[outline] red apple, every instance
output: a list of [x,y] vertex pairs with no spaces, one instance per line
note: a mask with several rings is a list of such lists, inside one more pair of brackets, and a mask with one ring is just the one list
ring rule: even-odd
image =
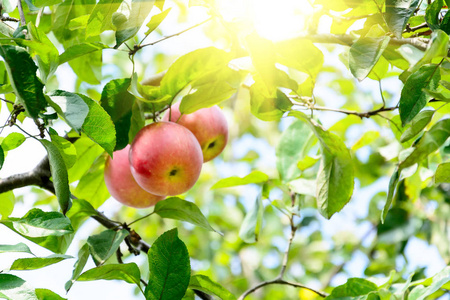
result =
[[131,167],[131,171],[138,184],[143,188],[152,194],[168,196],[178,195],[183,193],[190,189],[196,182],[200,174],[202,166],[203,158],[200,146],[194,135],[189,130],[182,126],[171,122],[157,122],[146,126],[139,131],[134,140],[131,146],[129,157]]
[[113,152],[113,159],[108,156],[105,166],[104,175],[105,182],[109,192],[115,199],[125,205],[137,208],[143,208],[155,205],[159,201],[165,198],[164,196],[157,196],[146,191],[139,186],[132,175],[129,162],[129,152],[130,146],[128,145],[125,149]]
[[163,118],[163,121],[169,121],[169,117],[172,122],[175,122],[188,128],[196,137],[202,149],[204,162],[210,161],[221,153],[227,144],[228,136],[228,128],[226,119],[220,108],[217,105],[207,108],[200,109],[190,114],[183,114],[182,117],[179,108],[180,104],[179,102],[171,106],[171,111],[166,112]]

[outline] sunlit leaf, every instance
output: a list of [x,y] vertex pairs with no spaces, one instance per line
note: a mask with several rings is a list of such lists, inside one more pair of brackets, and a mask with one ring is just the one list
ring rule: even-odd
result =
[[435,182],[436,184],[445,183],[450,183],[450,162],[445,162],[447,163],[442,163],[437,167],[435,175]]
[[13,191],[9,191],[0,194],[0,214],[2,219],[6,219],[13,211],[15,204],[15,197]]
[[237,298],[222,286],[216,282],[212,281],[208,276],[197,274],[190,277],[189,288],[199,290],[208,294],[216,296],[223,300],[234,300]]
[[65,163],[67,169],[69,169],[75,164],[76,160],[77,159],[75,146],[65,138],[59,136],[56,131],[52,128],[49,129],[49,130],[52,143],[57,147]]
[[79,281],[110,280],[122,280],[128,283],[135,284],[140,286],[140,271],[138,266],[134,263],[128,263],[124,264],[108,264],[99,266],[95,268],[89,270],[81,274],[76,280]]
[[385,19],[390,29],[394,34],[398,38],[400,38],[403,31],[404,30],[409,19],[419,4],[419,0],[386,0],[386,12]]
[[26,140],[25,136],[21,133],[17,132],[13,132],[9,134],[1,141],[1,144],[2,150],[6,151],[10,151],[18,147]]
[[423,130],[430,122],[435,112],[436,111],[428,110],[424,110],[426,111],[422,111],[418,114],[411,120],[410,127],[407,128],[402,134],[400,138],[400,140],[402,143],[407,141],[413,138]]
[[99,42],[95,43],[86,43],[76,44],[68,48],[60,55],[59,56],[59,64],[62,64],[69,61],[93,52],[100,51],[103,49],[105,49],[109,47]]
[[252,171],[251,173],[243,177],[234,176],[227,178],[222,179],[215,183],[211,188],[212,189],[224,188],[237,186],[250,184],[254,184],[266,182],[269,178],[268,175],[260,171]]
[[89,251],[89,246],[88,244],[84,244],[80,249],[78,253],[78,259],[74,265],[74,269],[70,280],[66,282],[65,287],[66,292],[68,292],[71,288],[73,284],[80,275],[86,264],[90,254]]
[[99,214],[89,202],[85,200],[81,199],[73,199],[72,207],[67,214],[67,216],[70,220],[73,228],[77,230],[82,223],[88,218]]
[[261,231],[264,208],[262,201],[262,197],[260,194],[256,199],[254,206],[248,211],[243,221],[239,231],[239,236],[244,242],[249,243],[253,243],[258,241],[258,238]]
[[146,37],[148,35],[156,29],[166,17],[170,11],[172,9],[170,8],[162,12],[153,16],[152,17],[148,23],[146,25],[148,29],[145,33]]
[[28,253],[34,255],[26,244],[22,243],[19,243],[15,245],[0,245],[0,253],[15,252],[21,252]]
[[387,46],[391,38],[387,37],[376,38],[370,37],[362,37],[355,42],[350,48],[349,61],[349,66],[352,73],[354,77],[360,81],[367,77],[373,68],[380,58],[384,50]]
[[35,291],[36,295],[39,300],[68,300],[65,298],[63,298],[57,294],[50,290],[46,289],[36,289]]
[[106,30],[113,29],[111,19],[113,14],[119,7],[123,0],[100,0],[96,5],[93,10],[87,24],[86,31],[86,36],[88,37],[92,36],[96,36]]
[[[432,277],[419,282],[419,285],[412,289],[408,296],[408,299],[415,300],[421,300],[425,299],[440,289],[446,283],[450,282],[450,267],[448,266],[441,271]],[[416,285],[417,283],[413,284]]]
[[13,263],[10,268],[10,270],[33,270],[38,269],[57,263],[61,261],[73,257],[66,255],[54,254],[47,257],[42,257],[24,258],[16,259]]
[[39,300],[36,295],[34,289],[29,286],[26,281],[14,275],[8,274],[0,274],[0,297],[5,298],[9,300]]

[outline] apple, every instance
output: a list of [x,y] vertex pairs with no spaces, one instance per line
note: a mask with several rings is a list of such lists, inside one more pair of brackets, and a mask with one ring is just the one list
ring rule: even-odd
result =
[[170,122],[156,122],[142,128],[136,136],[131,146],[129,156],[131,171],[138,184],[147,191],[155,195],[170,196],[182,194],[188,190],[196,183],[201,171],[203,160],[202,152],[199,143],[193,134],[186,128],[178,124]]
[[181,102],[179,102],[171,106],[171,109],[163,117],[163,121],[170,121],[175,122],[189,129],[196,137],[202,149],[204,162],[210,161],[221,153],[227,144],[228,136],[228,128],[226,119],[220,108],[216,105],[208,108],[202,108],[190,114],[185,114],[181,115],[179,108]]
[[143,208],[153,206],[159,201],[164,199],[164,196],[158,196],[150,193],[141,188],[132,175],[129,162],[129,154],[130,144],[125,149],[113,152],[113,158],[108,156],[105,164],[104,177],[107,188],[111,195],[118,201],[125,205],[137,208]]

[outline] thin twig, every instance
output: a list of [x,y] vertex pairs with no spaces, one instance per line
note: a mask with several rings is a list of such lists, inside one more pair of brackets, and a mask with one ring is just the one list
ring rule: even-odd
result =
[[296,105],[307,109],[323,111],[329,111],[342,113],[350,115],[354,115],[360,117],[361,119],[364,118],[369,118],[372,116],[377,115],[382,112],[391,111],[398,109],[398,106],[392,107],[386,107],[382,106],[381,108],[365,112],[360,112],[343,109],[333,108],[318,106],[311,106],[304,104],[294,104]]
[[20,16],[20,24],[21,26],[25,26],[26,24],[26,22],[21,0],[18,0],[17,3],[18,9]]

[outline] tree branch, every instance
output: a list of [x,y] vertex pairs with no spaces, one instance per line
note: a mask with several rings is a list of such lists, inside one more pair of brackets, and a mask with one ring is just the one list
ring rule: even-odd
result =
[[361,119],[365,118],[369,118],[382,112],[391,111],[398,109],[398,106],[392,107],[386,107],[382,106],[381,108],[365,112],[360,112],[343,109],[333,108],[318,106],[314,105],[302,104],[298,103],[300,104],[294,104],[296,105],[306,109],[322,111],[329,111],[343,113],[349,115],[354,115],[360,117]]
[[21,0],[18,0],[17,3],[19,13],[20,17],[20,24],[21,26],[25,26],[26,24],[26,22]]

